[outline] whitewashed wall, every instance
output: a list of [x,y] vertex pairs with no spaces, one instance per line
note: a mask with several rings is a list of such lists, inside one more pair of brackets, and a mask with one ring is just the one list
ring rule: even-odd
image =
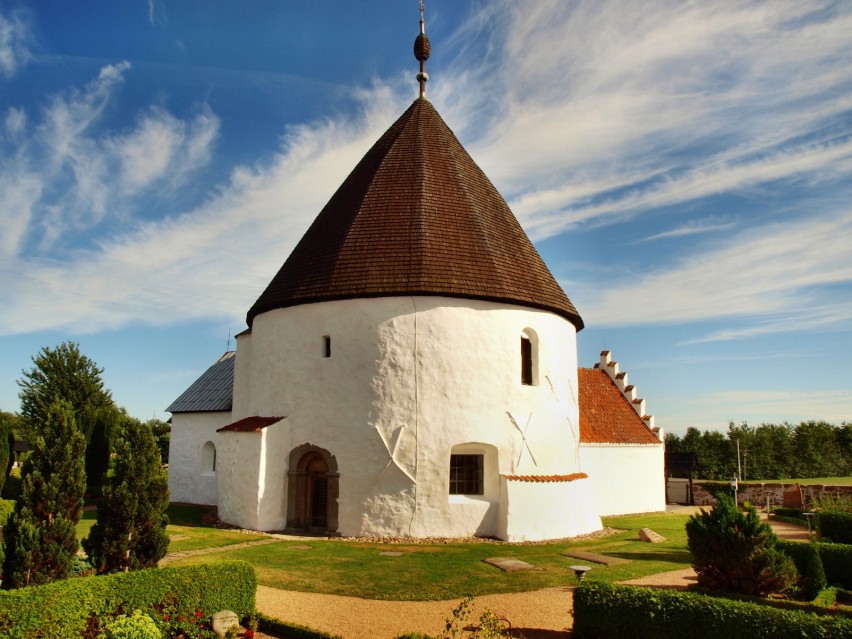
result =
[[[173,413],[169,452],[169,479],[170,501],[209,505],[216,505],[218,501],[217,474],[204,462],[204,446],[207,441],[217,445],[219,435],[215,430],[231,422],[231,412],[219,412],[189,413]],[[220,451],[217,446],[217,464]]]
[[[268,449],[262,451],[265,477],[261,489],[247,481],[228,484],[226,502],[258,501],[257,529],[279,529],[286,506],[286,468],[291,450],[306,443],[323,448],[336,457],[340,474],[339,531],[343,535],[448,536],[497,533],[503,528],[498,519],[503,492],[497,474],[567,474],[578,470],[577,436],[578,432],[576,331],[567,320],[547,312],[490,302],[432,297],[402,297],[327,302],[274,310],[256,317],[251,333],[238,339],[235,373],[234,421],[252,415],[288,417],[269,429]],[[453,447],[464,444],[479,446],[487,453],[486,495],[464,498],[448,496],[449,459]],[[525,331],[534,335],[538,350],[535,386],[523,386],[520,381],[520,335]],[[549,496],[530,490],[531,507],[550,508]],[[323,358],[323,336],[331,336],[331,358]],[[228,521],[247,526],[246,514]]]
[[564,482],[543,482],[503,480],[506,497],[503,507],[505,514],[500,517],[503,527],[499,534],[500,538],[510,541],[535,541],[571,537],[602,529],[602,523],[596,511],[597,506],[591,482],[588,478]]
[[665,490],[664,445],[586,444],[580,445],[580,461],[581,471],[589,475],[601,516],[664,511],[666,507]]

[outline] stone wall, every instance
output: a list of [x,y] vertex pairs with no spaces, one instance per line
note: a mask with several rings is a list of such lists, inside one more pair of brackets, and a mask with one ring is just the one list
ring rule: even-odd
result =
[[[768,506],[803,507],[809,507],[815,497],[826,495],[839,496],[852,498],[852,485],[831,485],[761,482],[739,483],[737,497],[737,501],[741,504],[745,501],[749,501],[759,508]],[[715,500],[707,489],[704,484],[713,485],[727,485],[727,482],[703,482],[693,480],[694,504],[701,506],[712,506]],[[669,478],[667,481],[668,493],[670,499],[685,495],[687,491],[680,485],[688,483],[686,479]]]

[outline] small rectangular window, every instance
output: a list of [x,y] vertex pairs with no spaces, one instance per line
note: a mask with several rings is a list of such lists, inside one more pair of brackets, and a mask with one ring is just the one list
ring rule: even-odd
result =
[[327,358],[331,358],[331,340],[330,336],[323,336],[323,357]]
[[522,335],[521,340],[521,381],[523,385],[533,385],[532,346],[530,339]]
[[483,495],[483,454],[452,454],[450,461],[450,471],[449,494],[454,495]]

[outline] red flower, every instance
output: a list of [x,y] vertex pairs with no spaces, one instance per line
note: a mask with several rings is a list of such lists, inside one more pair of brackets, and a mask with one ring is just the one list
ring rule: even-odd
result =
[[198,610],[195,614],[196,618],[201,618],[202,616],[202,611]]
[[185,619],[185,617],[183,616],[179,616],[178,619],[178,621],[184,621]]
[[169,615],[165,615],[164,617],[164,621],[169,621],[170,619]]
[[251,629],[247,629],[244,633],[244,637],[248,639],[252,639],[255,635],[255,631]]

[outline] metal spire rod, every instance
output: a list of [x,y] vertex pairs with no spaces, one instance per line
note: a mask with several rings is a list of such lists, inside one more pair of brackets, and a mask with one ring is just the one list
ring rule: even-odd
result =
[[420,62],[420,70],[416,77],[420,86],[420,97],[425,99],[425,85],[428,80],[428,75],[425,70],[425,62],[429,57],[431,48],[428,38],[425,33],[425,12],[424,1],[420,0],[419,6],[420,18],[420,33],[415,40],[414,51],[416,59]]

